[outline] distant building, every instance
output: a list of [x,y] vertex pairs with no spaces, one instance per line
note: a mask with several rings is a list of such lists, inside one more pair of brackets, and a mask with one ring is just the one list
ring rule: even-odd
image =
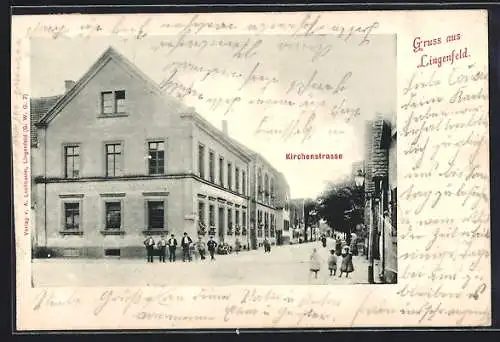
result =
[[[56,255],[97,257],[112,256],[139,256],[145,253],[143,243],[146,235],[174,234],[178,237],[186,232],[193,237],[214,235],[217,240],[233,244],[237,237],[245,247],[250,246],[253,235],[258,242],[267,236],[275,242],[278,231],[283,231],[287,213],[286,206],[289,190],[285,178],[259,155],[229,137],[225,121],[222,130],[216,128],[191,108],[186,106],[175,98],[166,96],[156,84],[113,48],[108,48],[78,82],[66,82],[67,92],[51,98],[32,99],[31,115],[36,127],[32,132],[33,207],[35,211],[35,239],[37,246],[50,248]],[[265,223],[263,229],[251,226],[258,214]]]

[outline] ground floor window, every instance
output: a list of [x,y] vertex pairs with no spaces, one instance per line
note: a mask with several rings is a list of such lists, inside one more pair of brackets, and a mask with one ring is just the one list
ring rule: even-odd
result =
[[105,229],[110,230],[117,230],[121,229],[121,203],[119,202],[106,202],[105,205],[106,216],[106,220]]
[[165,216],[164,201],[148,201],[147,208],[148,228],[149,230],[160,229],[164,229],[165,225]]
[[270,214],[266,213],[264,215],[264,236],[267,237],[269,236],[269,215]]
[[233,233],[233,222],[232,209],[228,208],[227,211],[227,233],[228,235],[232,235]]
[[244,235],[244,237],[247,233],[246,227],[247,225],[247,220],[246,213],[244,210],[242,213],[242,235]]
[[271,214],[270,217],[270,237],[275,237],[275,222],[274,215]]
[[68,203],[64,203],[64,215],[65,217],[64,230],[69,231],[78,231],[80,228],[80,217],[81,219],[80,212],[80,206],[78,202],[70,202]]

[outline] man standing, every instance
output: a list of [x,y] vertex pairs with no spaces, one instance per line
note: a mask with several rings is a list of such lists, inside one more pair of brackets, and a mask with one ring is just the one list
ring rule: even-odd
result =
[[150,236],[148,236],[144,242],[145,248],[146,246],[147,258],[147,262],[153,262],[154,251],[154,247],[155,243],[152,237]]
[[183,250],[183,262],[185,262],[187,258],[187,260],[191,261],[190,248],[192,241],[192,240],[185,231],[184,234],[184,235],[181,241],[181,246]]
[[214,256],[217,245],[216,241],[213,240],[213,236],[210,236],[210,239],[207,244],[208,250],[210,254],[211,258],[211,260],[215,260],[215,258]]
[[174,238],[174,234],[171,234],[171,238],[168,240],[169,254],[169,261],[171,262],[175,262],[176,257],[175,253],[176,253],[177,240]]
[[164,235],[161,235],[161,238],[158,243],[159,255],[159,261],[165,263],[167,241],[165,240]]

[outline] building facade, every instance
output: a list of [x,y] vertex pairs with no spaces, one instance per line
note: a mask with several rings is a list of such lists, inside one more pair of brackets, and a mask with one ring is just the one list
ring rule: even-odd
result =
[[[109,48],[77,83],[70,83],[67,92],[56,99],[49,109],[33,106],[32,114],[39,117],[32,147],[33,206],[35,213],[35,238],[37,246],[50,248],[55,255],[96,257],[111,256],[133,257],[145,254],[143,242],[147,235],[175,234],[179,238],[185,231],[192,237],[201,236],[206,240],[211,234],[220,242],[226,242],[233,245],[237,238],[246,249],[250,247],[250,226],[252,210],[260,211],[268,224],[269,237],[276,234],[277,217],[281,211],[270,201],[276,194],[276,180],[279,173],[271,167],[258,162],[260,157],[228,136],[227,129],[219,130],[189,107],[165,95],[158,86],[113,48]],[[268,187],[256,188],[252,175],[260,170]],[[267,191],[253,193],[253,188]]]
[[365,222],[370,233],[368,247],[370,257],[378,261],[378,276],[385,283],[397,283],[397,277],[397,162],[396,143],[397,131],[395,125],[390,121],[379,116],[373,121],[368,121],[366,128],[365,175],[365,196],[366,200],[365,215]]

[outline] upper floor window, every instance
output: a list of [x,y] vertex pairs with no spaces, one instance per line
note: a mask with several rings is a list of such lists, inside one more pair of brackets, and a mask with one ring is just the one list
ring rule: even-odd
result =
[[242,171],[242,194],[245,195],[246,195],[246,175],[245,171]]
[[264,197],[267,203],[269,203],[269,179],[267,174],[265,174],[264,180],[265,178],[264,185]]
[[116,91],[111,91],[101,92],[101,113],[106,114],[125,113],[126,109],[125,104],[125,90],[118,90]]
[[239,193],[240,191],[240,171],[238,167],[236,167],[235,170],[235,191]]
[[262,173],[260,169],[258,171],[258,179],[257,183],[258,191],[258,196],[259,200],[261,200],[263,195],[262,182]]
[[214,153],[215,152],[211,151],[209,153],[209,181],[213,183],[215,182],[215,158]]
[[228,189],[232,189],[232,165],[233,164],[229,163],[227,165],[227,185]]
[[111,144],[106,144],[106,176],[110,177],[111,176],[116,176],[120,174],[122,169],[121,160],[121,152],[122,154],[121,144],[117,143]]
[[80,160],[80,149],[79,145],[69,145],[64,147],[64,174],[65,178],[79,178]]
[[204,165],[205,167],[205,149],[204,145],[200,144],[199,143],[198,150],[198,163],[199,175],[201,178],[205,178]]
[[149,174],[164,174],[164,166],[165,162],[164,155],[164,141],[153,141],[148,143],[148,149],[149,153],[148,157],[149,161]]
[[221,186],[224,186],[224,159],[223,157],[219,157],[219,182]]

